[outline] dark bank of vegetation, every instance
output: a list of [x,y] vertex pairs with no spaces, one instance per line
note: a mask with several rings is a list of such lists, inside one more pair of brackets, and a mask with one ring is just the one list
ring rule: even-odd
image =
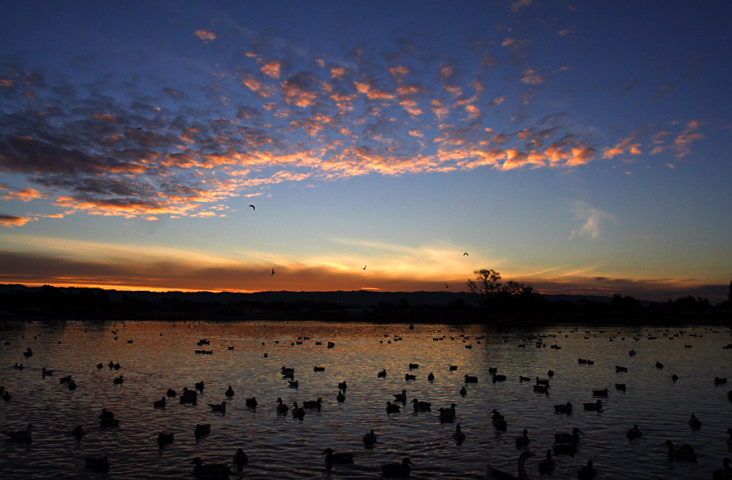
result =
[[90,288],[27,287],[20,285],[0,285],[0,320],[226,320],[276,320],[283,321],[306,320],[417,323],[459,323],[507,325],[537,325],[558,323],[597,324],[732,324],[732,311],[729,300],[713,306],[707,299],[689,296],[663,302],[644,302],[629,296],[616,295],[612,297],[544,296],[533,287],[515,282],[500,283],[501,275],[493,270],[478,270],[475,279],[468,282],[470,293],[430,292],[393,293],[371,292],[267,292],[248,294],[200,292],[196,293],[174,292],[128,292]]

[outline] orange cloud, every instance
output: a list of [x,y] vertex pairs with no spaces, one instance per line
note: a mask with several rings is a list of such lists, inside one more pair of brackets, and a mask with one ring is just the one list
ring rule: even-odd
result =
[[262,73],[271,77],[275,79],[279,79],[281,74],[281,62],[276,60],[265,64],[261,69]]
[[[28,202],[37,199],[44,198],[44,196],[38,191],[34,189],[26,189],[19,191],[11,191],[1,199],[6,200],[19,200],[23,202]],[[1,184],[0,188],[2,188]]]
[[674,144],[677,151],[676,157],[681,158],[690,153],[690,147],[693,142],[705,138],[705,135],[700,133],[693,133],[698,129],[701,124],[697,121],[692,121],[687,124],[686,130],[676,138]]
[[390,68],[390,72],[393,77],[397,79],[400,79],[407,75],[410,71],[408,67],[404,66],[397,66]]
[[621,155],[627,152],[633,155],[641,155],[640,143],[632,143],[637,139],[638,135],[634,135],[622,141],[614,147],[610,148],[606,148],[603,154],[603,158],[611,159],[619,155]]
[[216,34],[214,32],[206,30],[201,29],[194,32],[195,35],[202,40],[207,41],[212,41],[216,38]]
[[31,221],[36,220],[33,218],[22,217],[10,215],[0,214],[0,226],[7,227],[11,228],[17,226],[22,226]]

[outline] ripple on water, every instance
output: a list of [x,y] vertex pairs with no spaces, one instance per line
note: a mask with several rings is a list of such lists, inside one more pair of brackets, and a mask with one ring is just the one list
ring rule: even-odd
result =
[[[713,377],[732,377],[731,351],[720,348],[730,342],[730,329],[638,329],[553,327],[531,331],[499,331],[478,327],[384,325],[305,322],[199,323],[135,322],[100,324],[71,323],[25,324],[20,330],[2,332],[11,345],[0,345],[0,381],[14,396],[0,407],[0,428],[17,429],[32,421],[35,426],[33,444],[0,444],[2,478],[100,478],[84,468],[84,456],[107,454],[113,466],[109,478],[191,478],[193,456],[208,462],[229,462],[236,448],[244,448],[250,459],[246,478],[372,478],[380,476],[380,465],[410,457],[414,463],[412,479],[484,478],[487,464],[515,473],[520,450],[515,447],[515,438],[527,428],[535,457],[526,462],[531,476],[537,476],[537,463],[553,443],[553,434],[579,427],[583,434],[576,457],[558,456],[555,478],[573,478],[590,457],[604,478],[643,479],[678,479],[708,477],[728,454],[726,441],[732,405],[726,398],[727,386],[714,387]],[[203,380],[206,386],[196,406],[179,404],[175,398],[163,410],[151,407],[171,387],[179,392]],[[277,396],[289,404],[323,398],[322,412],[308,411],[303,421],[275,414]],[[408,397],[431,402],[433,411],[414,413],[410,403],[398,414],[386,415],[385,403],[406,388]],[[699,464],[669,463],[663,441],[694,444],[699,455]],[[324,470],[323,448],[357,451],[356,463]],[[609,388],[603,413],[583,412],[582,403],[593,401],[592,388]],[[103,407],[113,411],[121,422],[118,428],[100,429],[96,419]],[[549,395],[533,392],[534,377],[546,378],[549,368],[555,371]],[[456,403],[456,423],[439,423],[437,409]],[[301,387],[289,389],[279,370],[283,366],[294,367]],[[507,432],[495,432],[489,413],[495,408],[507,418]],[[360,438],[372,428],[380,438],[374,449],[365,449]],[[160,450],[155,440],[160,431],[174,432],[175,442]],[[570,401],[576,406],[573,415],[554,414],[553,405]],[[192,431],[198,423],[211,423],[211,434],[197,441]],[[195,354],[197,340],[208,338],[213,355]],[[699,432],[692,432],[686,421],[693,412],[705,423]],[[637,422],[644,436],[630,443],[624,433]],[[465,374],[479,376],[479,383],[467,385],[467,396],[459,396]],[[74,392],[59,383],[59,377],[71,374],[79,386]],[[226,414],[212,413],[206,404],[228,401]],[[496,366],[507,381],[491,383],[488,368]],[[338,382],[348,381],[345,403],[337,403]],[[468,438],[459,446],[452,437],[458,422]],[[69,433],[78,424],[88,432],[80,444]],[[255,411],[245,406],[245,399],[255,395],[260,402]],[[43,378],[39,371],[43,366],[57,370],[56,375]],[[593,359],[595,365],[578,365],[578,357]],[[122,364],[119,372],[106,367],[109,360]],[[34,356],[26,360],[21,352],[31,346]],[[534,346],[538,339],[561,349]],[[236,393],[231,399],[223,394],[230,384]],[[626,383],[627,392],[615,391],[615,383]],[[405,382],[404,373],[416,374],[417,380]],[[112,383],[118,375],[125,375],[122,386]],[[22,372],[11,367],[17,362],[27,365]],[[629,368],[626,373],[616,373],[616,364]],[[667,366],[661,371],[654,366],[658,360]],[[376,377],[383,368],[387,370],[387,378]],[[519,383],[519,376],[531,377],[532,381]],[[419,368],[409,370],[409,363],[419,363]],[[316,364],[326,371],[313,372]]]

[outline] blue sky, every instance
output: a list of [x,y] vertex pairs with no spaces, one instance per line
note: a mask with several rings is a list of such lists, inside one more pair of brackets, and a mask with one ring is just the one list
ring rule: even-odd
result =
[[732,163],[731,32],[727,26],[732,7],[728,2],[557,2],[522,0],[514,2],[161,2],[3,2],[0,41],[0,282],[165,290],[253,291],[268,290],[463,290],[474,269],[491,268],[546,293],[620,294],[660,300],[692,294],[720,301],[732,276]]

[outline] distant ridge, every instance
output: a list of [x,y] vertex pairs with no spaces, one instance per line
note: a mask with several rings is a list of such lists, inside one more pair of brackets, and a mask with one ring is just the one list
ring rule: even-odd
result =
[[[319,302],[355,308],[366,308],[384,302],[399,303],[404,300],[411,305],[435,305],[446,306],[461,301],[476,307],[484,300],[481,295],[466,292],[422,291],[408,292],[383,292],[366,290],[352,291],[322,291],[306,292],[284,291],[270,291],[250,293],[214,292],[193,292],[171,291],[166,292],[128,291],[109,289],[92,289],[81,287],[58,287],[59,290],[76,293],[86,290],[102,290],[108,292],[111,301],[120,301],[123,296],[159,303],[166,299],[176,298],[180,301],[203,303],[229,304],[237,302],[286,303],[309,302]],[[564,301],[576,303],[582,299],[602,303],[610,303],[612,297],[580,295],[543,295],[546,300],[551,302]],[[44,287],[29,287],[18,284],[0,284],[0,294],[23,291],[34,292]]]

